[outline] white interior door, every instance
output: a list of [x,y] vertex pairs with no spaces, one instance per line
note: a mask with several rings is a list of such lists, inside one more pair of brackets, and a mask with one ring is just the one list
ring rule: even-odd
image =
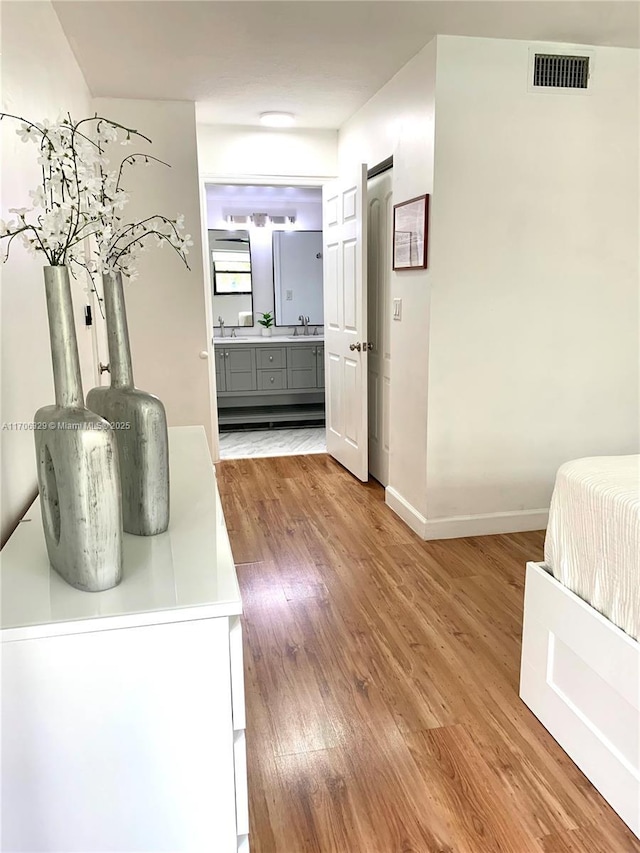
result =
[[368,481],[367,334],[367,266],[366,165],[362,165],[357,174],[349,178],[343,178],[323,186],[324,299],[325,339],[326,430],[327,451],[363,482]]
[[369,449],[369,473],[386,487],[389,481],[389,444],[391,361],[391,261],[393,200],[392,193],[392,171],[388,170],[370,180],[367,187],[368,201],[368,340],[374,344],[368,355]]

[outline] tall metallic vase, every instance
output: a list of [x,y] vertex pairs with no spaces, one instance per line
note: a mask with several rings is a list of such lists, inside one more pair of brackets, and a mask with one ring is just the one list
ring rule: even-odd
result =
[[122,514],[118,457],[114,431],[106,421],[84,406],[79,360],[68,271],[64,266],[48,266],[44,270],[56,403],[39,409],[35,416],[35,434],[38,478],[46,545],[51,566],[72,586],[85,591],[101,591],[116,586],[122,578]]
[[165,532],[169,523],[169,480],[167,424],[164,406],[158,398],[134,387],[122,278],[119,274],[103,276],[105,312],[106,316],[111,382],[110,388],[92,388],[87,397],[87,406],[114,424],[119,457],[122,490],[124,531],[134,534],[148,536]]

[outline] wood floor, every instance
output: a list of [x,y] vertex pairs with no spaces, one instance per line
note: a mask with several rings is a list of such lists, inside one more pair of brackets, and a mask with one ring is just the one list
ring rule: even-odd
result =
[[542,532],[423,543],[384,505],[383,492],[378,484],[361,485],[326,455],[228,461],[217,465],[219,485],[243,594],[248,754],[252,853],[640,853],[639,843],[517,696],[525,561],[542,558]]

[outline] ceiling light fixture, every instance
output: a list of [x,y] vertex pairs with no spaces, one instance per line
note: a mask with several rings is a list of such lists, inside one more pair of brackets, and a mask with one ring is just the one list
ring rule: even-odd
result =
[[260,123],[265,126],[280,128],[287,128],[295,126],[296,120],[294,114],[286,112],[269,111],[260,114]]

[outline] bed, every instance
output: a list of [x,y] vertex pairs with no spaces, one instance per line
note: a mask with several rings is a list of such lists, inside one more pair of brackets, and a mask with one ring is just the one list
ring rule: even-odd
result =
[[640,556],[640,456],[588,458],[567,463],[559,469],[551,503],[543,563],[528,563],[526,574],[520,696],[547,729],[638,837],[640,833]]

